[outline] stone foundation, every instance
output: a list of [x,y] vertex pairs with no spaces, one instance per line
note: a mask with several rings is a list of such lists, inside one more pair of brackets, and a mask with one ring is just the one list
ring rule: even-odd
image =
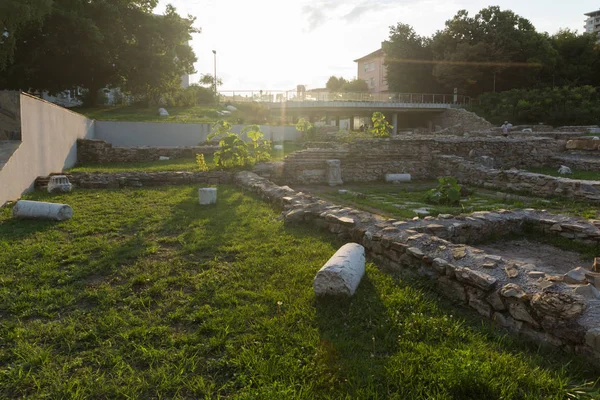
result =
[[488,188],[521,192],[547,197],[559,197],[587,201],[596,203],[600,202],[600,181],[577,180],[527,172],[522,170],[508,170],[490,169],[459,157],[443,155],[437,157],[435,170],[440,175],[451,175],[457,178],[459,182]]
[[[120,188],[125,187],[146,187],[176,185],[199,184],[227,184],[232,182],[232,173],[224,171],[210,171],[208,172],[131,172],[109,173],[78,173],[64,174],[74,186],[81,188],[92,189]],[[47,187],[50,176],[37,178],[35,182],[35,187],[39,189]]]
[[579,239],[597,242],[600,237],[597,227],[584,221],[533,210],[476,213],[466,216],[438,218],[427,217],[423,220],[410,221],[383,220],[370,213],[338,206],[303,193],[298,193],[286,186],[281,187],[250,172],[241,172],[235,175],[236,182],[242,187],[283,208],[284,223],[308,223],[327,230],[345,240],[362,244],[370,256],[386,269],[409,271],[435,280],[440,293],[468,306],[488,320],[536,342],[543,342],[586,355],[600,362],[600,331],[597,327],[600,317],[596,311],[600,300],[582,296],[570,285],[563,282],[564,276],[542,277],[528,273],[532,267],[513,263],[500,257],[487,254],[477,248],[455,243],[450,240],[463,242],[478,241],[487,234],[516,231],[526,222],[539,231],[551,234],[572,233],[574,239],[581,233]]
[[196,154],[213,154],[218,148],[218,146],[173,147],[114,147],[109,143],[101,140],[79,139],[77,143],[77,147],[78,163],[117,163],[158,161],[160,157],[168,157],[171,159],[192,159],[196,157]]

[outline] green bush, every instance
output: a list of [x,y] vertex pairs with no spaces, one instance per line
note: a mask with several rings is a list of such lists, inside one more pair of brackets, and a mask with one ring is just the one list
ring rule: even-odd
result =
[[373,128],[371,128],[370,133],[377,137],[388,137],[392,128],[392,127],[387,121],[383,113],[379,112],[374,112],[372,116]]
[[425,196],[424,200],[428,203],[439,205],[459,205],[461,196],[461,186],[457,182],[456,178],[449,176],[438,178],[438,186],[435,188],[428,191]]
[[196,161],[199,171],[200,171],[204,172],[209,170],[208,166],[205,160],[204,154],[197,154],[196,157]]
[[600,93],[593,87],[587,86],[579,87],[563,87],[527,90],[523,89],[514,89],[509,91],[494,93],[486,93],[479,97],[479,104],[474,104],[470,109],[491,122],[498,125],[507,120],[515,124],[532,124],[543,123],[555,126],[566,125],[584,125],[597,124],[600,119]]
[[251,166],[258,162],[262,162],[270,160],[271,156],[271,142],[262,138],[264,135],[261,131],[259,125],[252,125],[245,127],[242,131],[251,141],[248,145],[238,134],[231,131],[232,126],[228,121],[221,120],[213,125],[213,132],[207,138],[209,141],[215,138],[219,138],[219,149],[214,154],[214,161],[216,165],[222,168],[231,168]]

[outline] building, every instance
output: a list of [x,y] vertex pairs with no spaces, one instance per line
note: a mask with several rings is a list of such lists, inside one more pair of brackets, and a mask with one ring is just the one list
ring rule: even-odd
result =
[[386,66],[384,65],[385,55],[383,49],[381,48],[374,52],[353,61],[357,63],[357,78],[365,81],[369,88],[369,93],[374,93],[387,92],[389,89],[386,78]]
[[595,11],[584,14],[588,17],[586,20],[586,24],[584,27],[587,33],[595,33],[598,37],[598,43],[600,43],[600,10]]

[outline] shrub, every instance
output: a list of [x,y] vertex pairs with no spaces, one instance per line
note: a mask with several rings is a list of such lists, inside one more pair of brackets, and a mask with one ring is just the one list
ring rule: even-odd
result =
[[387,122],[385,117],[383,113],[379,112],[374,112],[372,117],[373,127],[370,131],[374,136],[379,137],[388,137],[393,127]]
[[263,139],[264,134],[261,131],[259,125],[252,125],[245,127],[242,131],[251,141],[249,144],[243,141],[239,135],[231,131],[232,126],[229,122],[221,120],[213,125],[213,132],[207,137],[208,141],[219,137],[219,149],[214,154],[214,161],[217,166],[224,168],[244,167],[253,164],[270,160],[271,156],[271,141]]
[[437,188],[428,191],[425,196],[425,201],[429,203],[440,205],[459,205],[461,196],[461,186],[457,182],[456,178],[449,176],[438,178],[438,184]]
[[204,154],[197,154],[196,157],[196,161],[199,171],[200,171],[204,172],[209,170],[208,166],[205,160]]
[[272,148],[270,140],[263,139],[264,134],[262,132],[259,125],[249,125],[242,130],[242,134],[246,134],[251,141],[248,147],[248,162],[252,164],[260,162],[265,162],[271,160],[271,152]]

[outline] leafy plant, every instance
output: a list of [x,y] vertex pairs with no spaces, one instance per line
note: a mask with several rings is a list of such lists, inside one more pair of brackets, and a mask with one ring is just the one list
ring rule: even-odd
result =
[[216,138],[220,138],[219,145],[220,149],[214,153],[214,161],[216,165],[222,168],[229,168],[246,165],[248,154],[248,148],[246,144],[239,136],[239,135],[231,131],[232,126],[228,121],[220,120],[213,125],[213,132],[207,136],[208,141]]
[[443,205],[459,205],[461,196],[461,188],[455,177],[449,176],[438,178],[438,184],[437,188],[432,189],[427,192],[425,196],[425,201],[429,203]]
[[196,157],[196,161],[199,171],[200,171],[204,172],[209,170],[208,166],[205,160],[204,154],[197,154]]
[[296,129],[297,131],[302,133],[304,135],[302,135],[305,140],[314,140],[316,135],[316,128],[308,121],[303,118],[300,118],[297,123],[296,125]]
[[383,113],[379,112],[374,112],[372,116],[373,127],[370,131],[374,136],[379,137],[388,137],[391,130],[392,130],[392,126],[388,123]]
[[269,161],[271,158],[271,149],[272,151],[271,141],[263,139],[264,135],[260,129],[260,125],[249,125],[242,130],[242,134],[246,134],[246,135],[251,141],[248,147],[249,159],[250,163],[255,163]]

